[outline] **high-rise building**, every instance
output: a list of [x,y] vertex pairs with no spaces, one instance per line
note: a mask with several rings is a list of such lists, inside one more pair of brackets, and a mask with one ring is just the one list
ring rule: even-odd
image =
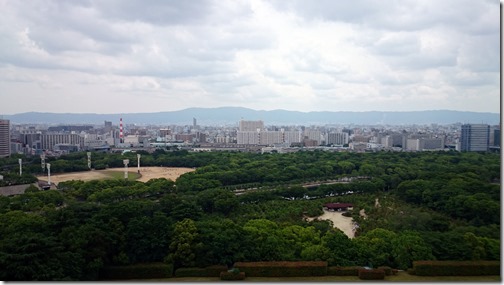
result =
[[494,144],[492,145],[496,146],[500,146],[501,142],[501,133],[500,129],[495,129],[494,132]]
[[10,156],[10,122],[11,121],[7,120],[0,119],[0,157],[6,157]]
[[327,144],[344,145],[349,143],[349,138],[348,133],[344,132],[346,133],[340,132],[342,133],[329,133],[327,136]]
[[259,144],[260,137],[259,134],[261,132],[255,131],[238,131],[237,134],[237,144]]
[[78,149],[82,149],[84,146],[84,137],[77,134],[57,133],[47,133],[41,135],[41,143],[42,149],[47,150],[53,150],[55,145],[60,144],[65,144],[74,145],[78,146]]
[[316,141],[315,145],[316,144],[317,145],[321,143],[321,131],[307,128],[307,129],[304,130],[304,138],[307,139]]
[[488,151],[489,149],[490,126],[486,124],[465,124],[461,126],[461,130],[460,151]]
[[264,128],[264,124],[262,120],[256,121],[250,121],[240,120],[239,125],[239,131],[244,132],[257,132],[258,128],[261,132]]
[[287,143],[300,143],[302,140],[303,139],[302,132],[301,132],[297,130],[293,131],[284,131],[283,134],[284,138],[283,141]]

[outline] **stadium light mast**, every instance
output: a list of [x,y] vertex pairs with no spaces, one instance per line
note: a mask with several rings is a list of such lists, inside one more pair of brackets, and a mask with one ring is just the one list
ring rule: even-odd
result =
[[41,159],[41,163],[42,171],[45,172],[45,164],[46,166],[45,161],[45,154],[42,154],[40,155]]
[[48,181],[49,187],[51,186],[50,171],[51,164],[49,163],[45,164],[47,165],[48,177]]
[[137,161],[138,159],[137,164],[137,168],[139,174],[140,172],[140,162],[141,154],[137,154]]
[[129,159],[124,159],[123,161],[125,168],[124,173],[124,177],[127,181],[128,177],[128,169]]
[[91,169],[91,152],[87,152],[87,156],[88,168]]

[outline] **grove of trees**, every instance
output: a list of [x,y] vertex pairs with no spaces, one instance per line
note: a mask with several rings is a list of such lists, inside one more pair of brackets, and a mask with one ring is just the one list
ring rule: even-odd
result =
[[[153,153],[142,152],[142,166],[197,167],[196,171],[184,174],[176,182],[160,178],[145,182],[119,180],[69,181],[60,183],[57,190],[39,191],[32,188],[24,194],[0,198],[0,280],[97,280],[101,269],[109,265],[122,265],[152,262],[168,262],[176,267],[201,267],[220,264],[231,266],[235,261],[324,260],[331,265],[388,266],[401,269],[410,268],[413,260],[500,260],[500,155],[487,153],[443,152],[415,152],[339,153],[319,151],[304,151],[286,154],[263,154],[232,152],[203,153],[158,150]],[[359,227],[354,238],[349,238],[329,221],[308,221],[304,218],[322,215],[322,205],[329,202],[354,203],[354,210],[350,213]],[[50,160],[52,173],[87,170],[87,153],[76,153]],[[121,167],[123,158],[136,163],[136,154],[93,153],[93,168]],[[30,181],[42,171],[39,158],[22,157],[25,162],[23,181]],[[0,174],[16,183],[17,158],[0,159]],[[344,177],[366,177],[347,183],[323,184]],[[323,183],[319,186],[302,187],[305,183]],[[358,214],[364,208],[367,218]],[[243,189],[238,196],[235,189]],[[380,202],[379,206],[374,205],[377,198]]]

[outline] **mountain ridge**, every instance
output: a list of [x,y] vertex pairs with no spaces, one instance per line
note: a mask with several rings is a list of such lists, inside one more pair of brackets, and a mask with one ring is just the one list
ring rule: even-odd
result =
[[385,124],[392,125],[415,124],[427,124],[434,123],[441,124],[464,123],[472,123],[499,124],[500,120],[500,113],[442,110],[408,111],[313,111],[307,112],[278,109],[274,110],[257,110],[241,107],[225,107],[207,108],[195,107],[174,111],[139,113],[109,114],[87,113],[61,113],[39,112],[28,112],[11,115],[3,115],[4,119],[9,119],[12,123],[23,124],[37,123],[54,124],[102,124],[106,121],[112,121],[114,125],[119,122],[119,118],[123,118],[124,124],[167,124],[190,125],[193,118],[197,118],[197,123],[201,125],[218,125],[237,124],[239,120],[263,120],[266,125],[290,124],[313,125],[338,124],[365,124],[374,125]]

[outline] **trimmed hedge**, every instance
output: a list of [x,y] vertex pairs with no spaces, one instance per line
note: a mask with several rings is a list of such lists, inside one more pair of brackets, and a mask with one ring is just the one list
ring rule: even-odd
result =
[[147,263],[143,264],[139,264],[122,266],[109,266],[105,267],[100,270],[100,279],[107,280],[119,280],[140,279],[163,278],[169,278],[173,276],[173,267],[171,264],[161,263]]
[[500,275],[500,261],[413,261],[413,268],[418,276],[470,276],[493,275]]
[[176,269],[175,273],[175,277],[207,277],[207,272],[205,268],[191,267],[189,268],[180,268]]
[[362,269],[362,267],[354,266],[343,267],[341,266],[330,266],[332,267],[328,267],[327,274],[327,275],[334,276],[358,276],[359,272],[359,269]]
[[383,280],[385,277],[385,271],[382,269],[360,269],[358,275],[359,279],[366,280]]
[[175,277],[219,277],[221,272],[223,271],[227,271],[227,266],[223,265],[212,265],[214,266],[209,266],[205,268],[194,267],[188,268],[178,268],[175,272]]
[[388,276],[392,275],[392,268],[388,266],[381,266],[376,269],[380,269],[384,271],[386,276]]
[[221,272],[229,270],[227,269],[229,268],[225,265],[213,265],[205,268],[205,269],[207,272],[207,276],[210,277],[219,277],[221,273]]
[[327,262],[323,261],[303,261],[297,262],[281,261],[279,262],[237,262],[234,264],[234,268],[238,268],[240,271],[245,272],[246,276],[255,277],[293,277],[316,276],[327,276]]
[[221,272],[220,273],[220,279],[223,280],[228,280],[232,281],[239,280],[244,280],[246,275],[245,272],[241,272],[235,273],[233,272],[223,271]]

